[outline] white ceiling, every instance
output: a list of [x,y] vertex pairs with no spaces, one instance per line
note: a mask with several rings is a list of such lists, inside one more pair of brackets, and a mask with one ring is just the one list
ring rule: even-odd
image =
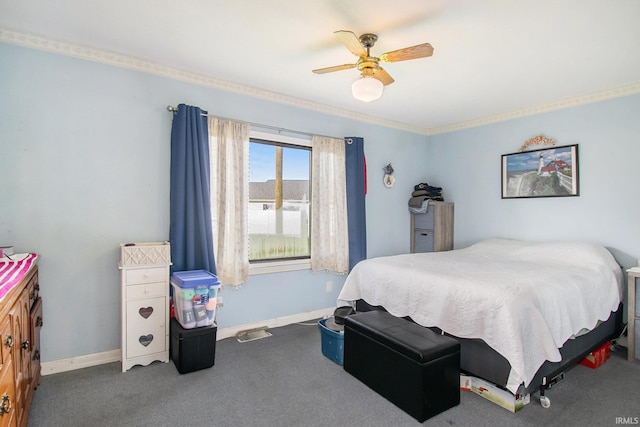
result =
[[[272,93],[276,98],[301,100],[301,104],[328,106],[354,114],[394,121],[426,132],[513,114],[521,110],[534,111],[590,98],[599,93],[640,93],[640,0],[253,0],[0,0],[0,29],[124,55],[213,78]],[[428,42],[436,49],[432,57],[383,65],[396,82],[386,87],[382,98],[369,104],[352,99],[349,85],[359,76],[356,68],[323,75],[312,74],[311,69],[356,62],[356,58],[332,35],[335,30],[350,30],[358,35],[370,31],[380,37],[371,53],[376,56],[388,51]]]

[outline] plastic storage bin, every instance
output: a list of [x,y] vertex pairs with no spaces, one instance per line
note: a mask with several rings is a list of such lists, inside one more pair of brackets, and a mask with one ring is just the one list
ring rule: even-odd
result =
[[175,319],[171,319],[171,334],[171,357],[179,373],[183,374],[211,367],[215,364],[215,354],[217,327],[215,324],[211,326],[193,329],[184,329]]
[[330,329],[325,326],[326,319],[322,319],[317,322],[321,332],[321,346],[323,355],[339,365],[343,365],[344,341],[344,333],[335,331]]
[[193,270],[191,271],[174,272],[170,279],[173,290],[174,311],[176,318],[182,327],[186,329],[209,326],[214,325],[217,300],[217,293],[220,287],[220,283],[217,277],[213,274],[204,270]]

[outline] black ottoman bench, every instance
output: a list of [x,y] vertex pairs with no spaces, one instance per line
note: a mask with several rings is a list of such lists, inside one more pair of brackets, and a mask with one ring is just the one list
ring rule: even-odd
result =
[[345,318],[344,350],[344,369],[375,391],[416,419],[421,422],[460,403],[460,343],[453,338],[440,335],[426,328],[404,319],[395,317],[384,311],[375,310],[356,314]]

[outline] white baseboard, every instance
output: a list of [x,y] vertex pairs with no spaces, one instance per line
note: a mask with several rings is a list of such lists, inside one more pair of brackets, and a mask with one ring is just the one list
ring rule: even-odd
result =
[[103,352],[57,360],[49,362],[43,362],[41,365],[41,371],[42,375],[49,375],[98,365],[120,361],[121,359],[121,353],[120,349]]
[[[80,356],[41,363],[41,371],[42,375],[49,375],[109,363],[121,361],[121,349],[116,349],[108,351]],[[220,340],[233,337],[239,332],[245,330],[253,329],[265,326],[273,328],[320,318],[333,315],[335,307],[332,307],[323,309],[277,318],[246,324],[226,328],[218,329],[216,339]]]

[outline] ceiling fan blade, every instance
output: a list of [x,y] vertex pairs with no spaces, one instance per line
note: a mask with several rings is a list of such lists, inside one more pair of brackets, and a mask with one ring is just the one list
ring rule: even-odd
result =
[[323,74],[348,69],[355,68],[356,64],[343,64],[345,65],[341,65],[323,68],[312,70],[313,73],[319,74]]
[[394,62],[427,57],[433,55],[434,50],[431,44],[427,43],[418,45],[393,51],[385,53],[380,56],[380,61],[387,62]]
[[344,30],[334,31],[335,36],[345,45],[345,47],[355,55],[359,57],[367,56],[367,52],[357,36],[353,32]]
[[372,75],[372,76],[380,81],[386,86],[393,83],[395,81],[383,68],[379,67],[377,69],[373,70]]

